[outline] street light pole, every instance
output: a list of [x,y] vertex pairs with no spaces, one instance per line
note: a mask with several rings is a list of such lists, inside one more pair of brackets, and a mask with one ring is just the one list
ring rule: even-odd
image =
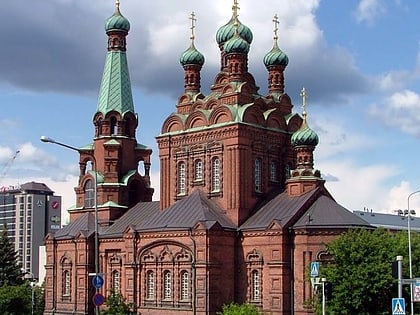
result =
[[[94,241],[95,263],[94,261],[95,269],[95,273],[96,277],[100,273],[99,266],[99,247],[98,224],[98,183],[97,168],[97,164],[95,156],[91,154],[88,155],[93,159],[94,167],[94,181],[95,179],[94,188]],[[55,140],[46,136],[41,136],[40,140],[45,143],[50,143],[55,144],[80,153],[80,149],[73,146],[62,143]],[[100,314],[99,306],[95,305],[95,314],[98,315]],[[95,288],[97,294],[100,289]]]
[[411,283],[412,278],[413,280],[412,260],[411,239],[411,215],[415,215],[415,211],[414,210],[410,210],[410,198],[415,194],[420,192],[420,190],[417,190],[408,195],[407,200],[407,211],[403,211],[407,216],[408,221],[407,225],[408,231],[408,242],[409,266],[410,286],[410,301],[411,315],[414,315],[414,310],[413,291],[413,283]]

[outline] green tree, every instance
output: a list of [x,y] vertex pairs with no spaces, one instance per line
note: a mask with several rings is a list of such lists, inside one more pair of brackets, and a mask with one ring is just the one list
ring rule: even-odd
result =
[[221,310],[223,311],[215,313],[218,315],[260,315],[262,314],[256,306],[249,304],[242,304],[230,303],[232,304],[224,305]]
[[[397,280],[393,278],[390,264],[399,255],[405,256],[408,250],[407,241],[407,232],[400,232],[395,234],[380,228],[375,230],[358,229],[352,230],[327,245],[328,252],[333,256],[333,263],[321,267],[321,276],[333,283],[333,299],[327,303],[326,314],[355,315],[384,315],[390,313],[391,299],[397,295]],[[413,238],[415,244],[412,251],[420,254],[419,235],[415,234]],[[408,277],[408,256],[404,261],[404,277]],[[404,293],[408,302],[408,285]],[[320,303],[317,307],[317,313],[320,314]]]
[[0,314],[5,315],[27,315],[31,314],[31,289],[29,285],[16,285],[8,286],[10,285],[5,285],[0,287]]
[[121,293],[116,292],[115,290],[111,290],[110,294],[109,295],[106,299],[105,303],[108,308],[105,310],[101,312],[101,314],[106,315],[134,315],[136,314],[134,310],[135,308],[134,304],[130,303],[127,303],[125,298],[123,297]]
[[23,284],[21,267],[18,262],[18,254],[15,250],[13,244],[8,237],[8,234],[6,226],[3,226],[2,232],[0,238],[0,287],[7,285],[14,285]]

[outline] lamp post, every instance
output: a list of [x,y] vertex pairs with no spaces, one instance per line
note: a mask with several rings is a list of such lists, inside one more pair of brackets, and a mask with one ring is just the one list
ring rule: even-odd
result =
[[[97,166],[96,159],[94,155],[90,154],[90,156],[93,160],[94,164],[94,181],[95,179],[94,188],[94,245],[95,263],[94,261],[95,269],[95,273],[96,277],[100,273],[99,266],[99,248],[98,225],[98,187]],[[41,136],[40,140],[45,143],[50,143],[55,144],[80,153],[80,149],[73,146],[62,143],[55,140],[46,136]],[[95,314],[100,315],[99,306],[95,306]],[[97,294],[100,289],[95,288]]]
[[[32,272],[28,271],[24,271],[24,278],[29,279],[31,288],[31,315],[34,315],[35,297],[34,296],[34,288],[36,284],[37,280]],[[26,277],[26,275],[29,275],[29,277]]]
[[[417,190],[408,195],[407,200],[407,210],[404,211],[404,215],[406,215],[408,219],[407,227],[408,229],[408,241],[409,267],[409,271],[410,281],[413,279],[412,261],[411,240],[411,216],[416,214],[414,210],[410,210],[410,198],[415,194],[420,193],[420,190]],[[410,302],[411,315],[414,315],[414,311],[413,290],[413,283],[410,282]]]

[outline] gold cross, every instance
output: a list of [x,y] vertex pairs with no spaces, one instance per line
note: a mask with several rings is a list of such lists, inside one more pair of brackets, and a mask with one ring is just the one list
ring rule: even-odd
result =
[[238,17],[238,10],[240,10],[238,2],[238,0],[234,0],[234,5],[232,6],[233,14],[234,18],[237,19]]
[[193,41],[195,38],[194,30],[195,28],[195,22],[198,20],[195,18],[195,14],[196,13],[192,12],[189,19],[191,20],[191,25],[190,30],[191,28],[191,34],[190,39]]
[[306,113],[307,101],[307,93],[305,87],[303,87],[301,91],[300,95],[302,98],[302,105],[303,111],[302,115],[304,116],[304,119],[306,119],[307,111]]
[[274,40],[278,41],[278,26],[280,22],[279,23],[279,19],[276,13],[274,16],[273,23],[274,21]]
[[116,7],[119,8],[120,4],[120,0],[116,0],[115,3]]

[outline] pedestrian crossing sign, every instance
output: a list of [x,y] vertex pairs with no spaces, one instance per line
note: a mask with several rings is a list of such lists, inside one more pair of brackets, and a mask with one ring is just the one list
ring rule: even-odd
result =
[[311,277],[318,277],[319,275],[319,267],[320,263],[318,262],[311,262]]
[[392,301],[392,315],[405,315],[405,302],[404,298],[393,298]]

